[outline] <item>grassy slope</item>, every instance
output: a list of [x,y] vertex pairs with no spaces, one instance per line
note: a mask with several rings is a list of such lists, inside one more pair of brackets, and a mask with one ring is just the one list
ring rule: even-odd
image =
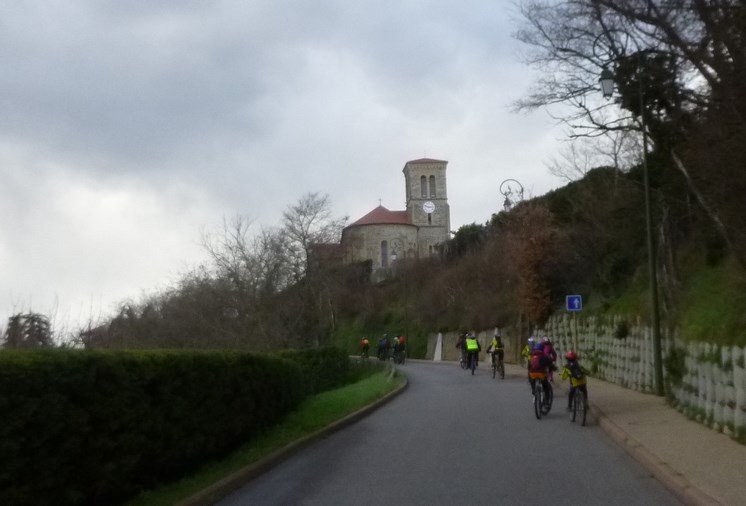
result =
[[[702,261],[689,263],[682,275],[681,291],[677,303],[676,314],[672,315],[680,337],[687,340],[699,340],[717,344],[735,344],[746,347],[746,281],[739,269],[732,261],[725,261],[715,266],[705,265]],[[649,292],[646,277],[635,280],[622,295],[611,303],[605,314],[650,317],[650,303]]]
[[299,409],[289,415],[283,422],[255,440],[241,448],[224,460],[207,465],[197,473],[177,483],[144,493],[128,504],[132,506],[150,506],[171,505],[192,495],[236,471],[260,460],[273,452],[338,420],[379,399],[399,386],[405,379],[400,375],[384,371],[372,375],[354,384],[316,395],[303,402]]
[[701,267],[694,271],[686,283],[680,306],[679,325],[682,337],[687,339],[701,340],[719,344],[731,344],[746,345],[746,284],[737,267],[730,262],[724,262],[716,267]]

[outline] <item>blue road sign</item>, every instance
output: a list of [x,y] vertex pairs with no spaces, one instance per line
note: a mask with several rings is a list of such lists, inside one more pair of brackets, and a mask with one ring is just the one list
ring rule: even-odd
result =
[[566,309],[569,311],[582,311],[582,295],[566,295]]

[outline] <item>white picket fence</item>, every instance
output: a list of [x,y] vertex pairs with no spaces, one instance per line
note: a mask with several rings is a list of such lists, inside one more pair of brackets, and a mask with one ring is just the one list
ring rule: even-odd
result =
[[[678,378],[674,367],[664,369],[667,394],[678,410],[691,418],[743,441],[746,436],[746,374],[745,370],[746,348],[735,346],[720,346],[708,343],[684,341],[678,338],[663,337],[662,349],[664,364],[669,365],[671,354],[679,358]],[[652,393],[654,384],[652,331],[638,322],[632,322],[619,317],[602,318],[564,315],[551,318],[545,329],[537,331],[536,336],[548,335],[562,357],[569,348],[579,352],[582,364],[600,378],[634,390]],[[626,337],[614,337],[625,324],[627,328]]]

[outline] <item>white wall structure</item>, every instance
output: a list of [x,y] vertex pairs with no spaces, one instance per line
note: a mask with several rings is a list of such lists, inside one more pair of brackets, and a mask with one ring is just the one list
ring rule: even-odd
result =
[[[683,414],[708,426],[740,440],[746,439],[746,375],[744,367],[746,348],[742,347],[663,337],[662,347],[666,391],[671,403]],[[550,319],[545,329],[538,331],[537,335],[546,335],[551,338],[559,354],[563,355],[568,349],[573,349],[580,354],[581,362],[595,377],[643,392],[654,392],[653,347],[651,329],[638,322],[631,322],[621,317],[600,318],[596,317],[583,318],[572,315],[563,315]]]
[[[746,347],[726,345],[664,337],[662,347],[666,392],[671,404],[683,414],[715,430],[725,433],[742,442],[746,441]],[[648,393],[654,393],[654,375],[652,331],[638,319],[619,317],[580,317],[573,313],[551,317],[544,329],[538,329],[534,335],[538,337],[549,336],[561,358],[571,349],[579,353],[581,363],[595,377],[635,390]],[[456,345],[457,331],[440,334],[443,360],[458,360]],[[503,334],[507,358],[517,356],[522,343],[513,337]],[[476,333],[484,349],[495,331],[491,329]],[[436,339],[434,334],[429,340],[427,358],[433,358]]]

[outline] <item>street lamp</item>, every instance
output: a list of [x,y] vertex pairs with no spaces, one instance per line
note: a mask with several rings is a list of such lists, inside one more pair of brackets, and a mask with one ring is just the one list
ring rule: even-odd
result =
[[[658,288],[654,246],[648,164],[647,158],[648,142],[644,109],[644,95],[642,83],[642,72],[638,59],[637,74],[640,116],[640,122],[643,140],[643,150],[642,154],[645,206],[645,214],[647,233],[648,266],[650,283],[653,335],[654,371],[656,395],[664,395],[662,360],[659,307],[658,298]],[[599,81],[604,98],[611,98],[614,88],[614,76],[611,70],[604,68],[600,76]]]
[[[505,197],[503,204],[503,207],[506,212],[510,210],[517,202],[523,199],[524,188],[521,183],[514,179],[506,179],[501,182],[499,188],[500,193]],[[517,198],[511,200],[511,196],[515,193]]]
[[[407,268],[406,264],[403,268],[404,292],[404,319],[405,329],[404,336],[406,340],[409,340],[408,329],[408,296],[407,273]],[[392,262],[392,266],[396,261],[398,257],[396,248],[391,255]]]

